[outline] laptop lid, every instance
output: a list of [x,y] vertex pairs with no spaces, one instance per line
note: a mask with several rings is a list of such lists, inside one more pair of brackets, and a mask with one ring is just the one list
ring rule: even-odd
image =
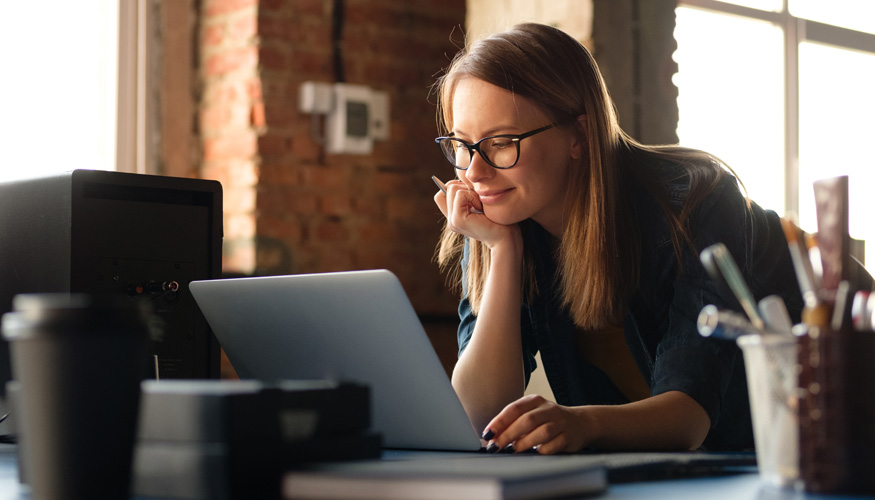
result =
[[347,272],[195,281],[190,284],[192,294],[240,378],[266,381],[324,379],[356,381],[367,384],[371,388],[373,428],[382,434],[386,448],[449,450],[478,450],[481,444],[399,280],[388,269]]

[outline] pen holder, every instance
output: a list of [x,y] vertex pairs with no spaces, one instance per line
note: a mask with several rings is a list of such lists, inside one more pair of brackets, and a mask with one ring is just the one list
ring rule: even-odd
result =
[[763,481],[769,484],[782,487],[794,487],[799,477],[797,406],[797,345],[795,337],[780,334],[742,335],[736,340],[743,353],[749,393],[759,474]]
[[799,352],[799,432],[800,474],[806,491],[820,493],[844,493],[875,494],[875,386],[875,332],[846,330],[834,331],[812,326],[798,338]]

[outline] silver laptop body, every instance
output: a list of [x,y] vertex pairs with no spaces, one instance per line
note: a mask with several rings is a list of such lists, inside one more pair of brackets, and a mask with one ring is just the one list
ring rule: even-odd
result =
[[374,430],[382,434],[386,448],[444,450],[478,450],[481,443],[451,385],[446,373],[397,277],[386,269],[333,273],[194,281],[189,285],[196,301],[240,378],[266,381],[328,379],[362,382],[370,387]]

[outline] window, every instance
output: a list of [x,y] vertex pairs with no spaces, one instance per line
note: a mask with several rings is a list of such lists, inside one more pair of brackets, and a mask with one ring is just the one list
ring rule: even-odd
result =
[[852,237],[867,240],[865,259],[870,268],[875,261],[875,218],[869,217],[871,190],[875,185],[875,163],[865,149],[875,133],[870,117],[875,113],[875,93],[871,82],[875,81],[875,3],[868,0],[847,0],[824,2],[817,0],[679,0],[676,29],[678,73],[674,78],[679,90],[679,139],[682,145],[703,149],[721,157],[738,173],[754,201],[781,214],[797,213],[804,230],[816,231],[812,183],[821,178],[848,174],[850,183],[850,229]]
[[[133,30],[121,30],[128,40],[120,39],[120,14],[130,11],[136,13],[137,3],[126,0],[52,0],[48,2],[7,2],[0,17],[0,63],[4,68],[0,93],[0,182],[82,168],[115,170],[118,156],[125,151],[116,127],[120,120],[118,110],[127,108],[119,103],[119,88],[125,86],[125,76],[119,77],[119,47],[133,44],[136,59],[136,23]],[[129,83],[127,88],[137,88]]]

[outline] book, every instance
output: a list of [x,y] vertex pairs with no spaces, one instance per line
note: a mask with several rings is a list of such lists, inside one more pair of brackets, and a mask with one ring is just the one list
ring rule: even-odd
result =
[[574,456],[500,455],[484,455],[444,458],[419,458],[407,460],[372,460],[322,465],[287,472],[283,478],[282,490],[285,500],[515,500],[531,500],[601,493],[607,488],[606,468],[600,465],[583,464]]

